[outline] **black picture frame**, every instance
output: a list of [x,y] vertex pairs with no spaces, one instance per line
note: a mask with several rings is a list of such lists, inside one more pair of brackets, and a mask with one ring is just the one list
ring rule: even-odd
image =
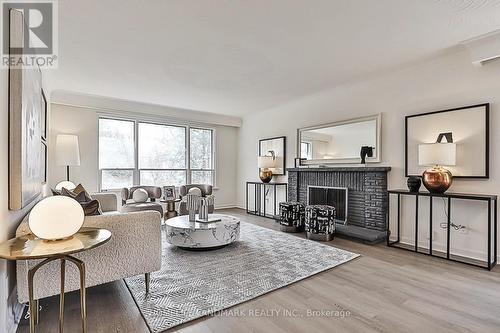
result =
[[[259,140],[258,155],[262,156],[263,151],[262,150],[262,143],[268,141],[272,141],[277,140],[281,141],[283,154],[282,159],[282,165],[281,165],[277,168],[270,169],[273,171],[273,176],[282,176],[286,174],[286,136],[276,136],[278,137],[274,137],[262,139]],[[279,172],[275,173],[275,169],[282,169],[282,172]],[[275,157],[281,157],[279,155]]]
[[419,117],[423,117],[442,113],[453,112],[475,108],[479,108],[480,107],[484,108],[485,116],[484,115],[485,123],[485,140],[484,173],[481,175],[454,175],[453,178],[462,179],[489,179],[490,167],[490,120],[490,103],[483,103],[479,104],[461,107],[443,110],[428,112],[419,114],[411,115],[405,117],[405,176],[408,177],[415,176],[420,177],[420,175],[409,174],[408,151],[408,128],[409,122],[412,118]]

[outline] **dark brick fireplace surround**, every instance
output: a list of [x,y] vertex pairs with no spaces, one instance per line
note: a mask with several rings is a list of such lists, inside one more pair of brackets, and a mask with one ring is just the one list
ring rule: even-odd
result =
[[288,200],[301,202],[307,205],[307,198],[308,186],[343,187],[348,188],[348,217],[346,225],[337,224],[337,234],[345,236],[368,243],[378,243],[386,240],[387,230],[388,197],[387,190],[387,174],[391,168],[387,167],[335,167],[313,168],[288,168]]

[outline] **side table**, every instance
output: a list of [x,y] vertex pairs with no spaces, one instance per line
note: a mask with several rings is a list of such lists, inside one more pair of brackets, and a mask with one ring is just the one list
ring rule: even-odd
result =
[[86,303],[85,280],[85,263],[70,255],[91,249],[104,244],[110,240],[111,236],[111,232],[105,229],[87,228],[82,228],[80,231],[68,239],[56,241],[49,241],[40,239],[31,234],[26,235],[14,238],[0,244],[0,258],[13,261],[22,260],[26,260],[45,259],[39,263],[28,271],[29,304],[30,318],[30,333],[34,333],[36,324],[38,321],[38,301],[34,300],[33,280],[35,274],[40,268],[49,263],[56,260],[60,260],[61,266],[61,286],[60,301],[59,324],[59,331],[63,333],[64,317],[65,264],[67,260],[73,263],[78,267],[80,274],[80,299],[82,326],[83,333],[87,331],[86,322]]
[[174,217],[178,216],[178,214],[175,208],[175,205],[176,203],[181,201],[181,199],[177,199],[165,200],[163,199],[159,201],[166,204],[166,207],[164,215],[164,220],[167,220]]

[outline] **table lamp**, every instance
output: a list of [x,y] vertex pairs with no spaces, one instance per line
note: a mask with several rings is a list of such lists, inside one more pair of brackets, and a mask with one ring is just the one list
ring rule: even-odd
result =
[[453,178],[452,173],[442,166],[451,166],[456,165],[456,143],[433,143],[431,144],[420,144],[418,148],[419,153],[418,158],[420,166],[427,166],[432,165],[433,167],[424,171],[422,177],[422,181],[424,185],[430,193],[443,193],[451,186]]
[[275,158],[272,156],[258,156],[259,177],[263,183],[269,183],[271,180],[273,175],[271,170],[269,169],[274,167],[275,165]]
[[60,134],[56,136],[56,160],[57,164],[62,166],[66,166],[67,177],[66,181],[70,181],[70,166],[80,166],[80,157],[78,135]]
[[42,200],[35,205],[31,211],[28,220],[29,227],[32,233],[39,238],[51,241],[66,239],[72,236],[79,231],[83,224],[84,220],[84,212],[82,207],[77,201],[72,198],[60,195],[48,197]]

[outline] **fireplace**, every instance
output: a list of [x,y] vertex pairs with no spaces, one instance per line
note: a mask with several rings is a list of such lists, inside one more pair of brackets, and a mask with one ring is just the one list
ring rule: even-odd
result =
[[348,204],[348,188],[344,187],[315,186],[314,186],[308,186],[307,199],[307,203],[310,205],[326,205],[333,206],[336,211],[336,216],[335,223],[347,224]]
[[388,199],[387,188],[387,174],[391,167],[378,167],[366,166],[356,167],[337,167],[293,168],[288,169],[288,201],[297,201],[306,205],[311,203],[329,204],[336,208],[339,220],[342,218],[341,213],[345,215],[343,219],[346,223],[337,223],[336,234],[368,243],[378,243],[386,240],[387,234]]

